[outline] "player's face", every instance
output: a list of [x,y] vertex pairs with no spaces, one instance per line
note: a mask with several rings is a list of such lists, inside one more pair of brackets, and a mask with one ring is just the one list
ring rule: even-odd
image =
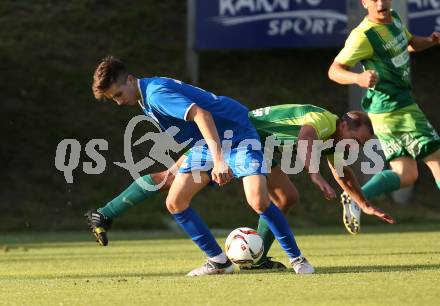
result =
[[133,77],[129,76],[125,82],[116,82],[112,84],[105,94],[105,98],[112,100],[120,106],[127,105],[131,106],[136,105],[139,98],[137,85]]
[[368,11],[368,16],[372,21],[380,23],[386,23],[391,22],[391,4],[392,0],[362,0],[363,5]]

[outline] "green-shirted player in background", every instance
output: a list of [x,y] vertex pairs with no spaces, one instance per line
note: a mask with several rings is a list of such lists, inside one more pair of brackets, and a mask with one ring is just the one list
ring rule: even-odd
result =
[[[440,33],[435,32],[429,37],[421,37],[412,35],[402,23],[397,13],[391,9],[391,0],[362,0],[363,7],[368,10],[368,14],[365,18],[351,33],[346,41],[345,46],[337,56],[329,70],[329,78],[340,84],[356,84],[363,88],[368,89],[362,101],[362,109],[368,113],[373,125],[375,134],[379,139],[386,158],[389,162],[392,170],[385,170],[376,174],[361,188],[365,197],[370,200],[382,194],[387,194],[400,188],[412,185],[416,180],[418,176],[417,160],[423,160],[430,169],[436,181],[437,185],[440,189],[440,137],[415,102],[411,94],[409,53],[423,50],[440,44]],[[365,72],[355,73],[348,70],[359,62],[363,64]],[[343,201],[350,201],[349,197],[343,196]]]
[[[308,171],[311,161],[313,140],[326,140],[333,139],[334,146],[340,141],[346,139],[352,139],[362,145],[374,135],[371,122],[366,114],[362,112],[348,112],[340,118],[333,114],[319,107],[311,105],[288,104],[266,107],[249,112],[250,121],[255,126],[263,144],[270,135],[272,140],[281,140],[281,146],[290,145],[295,148],[298,141],[303,140],[307,142],[306,154],[299,155]],[[172,169],[166,171],[145,175],[139,179],[151,185],[158,185],[164,182],[160,189],[153,191],[144,190],[136,181],[118,196],[101,208],[91,211],[86,214],[90,227],[100,245],[107,245],[108,241],[106,232],[114,219],[119,217],[130,208],[139,204],[159,193],[168,190],[174,178]],[[288,177],[277,164],[272,164],[270,172],[267,177],[268,190],[270,199],[285,215],[299,200],[299,193]],[[351,196],[355,199],[364,213],[375,216],[389,223],[394,223],[393,219],[375,207],[363,197],[360,187],[352,170],[347,166],[343,167],[344,176],[339,176],[334,166],[334,148],[321,152],[327,156],[331,170],[338,184]],[[260,218],[257,230],[263,240],[265,249],[262,259],[251,269],[285,269],[284,265],[267,257],[268,252],[274,240],[274,236],[264,220]],[[354,205],[355,211],[351,211],[349,206],[345,208],[344,223],[348,230],[353,233],[357,233],[359,229],[357,221],[360,214],[358,206]],[[330,185],[319,173],[310,173],[310,177],[328,199],[335,198],[336,194]],[[183,155],[172,168],[178,168],[185,159]]]

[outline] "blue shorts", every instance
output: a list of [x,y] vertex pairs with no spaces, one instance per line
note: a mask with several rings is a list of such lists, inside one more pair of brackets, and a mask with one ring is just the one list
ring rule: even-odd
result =
[[[234,177],[238,178],[255,175],[267,175],[267,172],[263,166],[263,154],[261,150],[261,143],[259,149],[254,148],[250,145],[242,144],[243,145],[238,144],[236,147],[232,146],[228,155],[228,150],[223,152],[225,161],[233,172]],[[185,173],[203,171],[210,173],[213,167],[213,162],[211,154],[207,146],[197,146],[190,149],[187,153],[186,158],[179,169],[179,173]],[[259,143],[259,140],[253,139],[255,141]]]

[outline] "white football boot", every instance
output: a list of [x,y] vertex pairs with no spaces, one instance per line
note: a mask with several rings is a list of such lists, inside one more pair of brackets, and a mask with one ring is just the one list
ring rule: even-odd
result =
[[208,260],[204,265],[189,272],[187,275],[192,277],[195,276],[211,275],[218,274],[229,274],[233,273],[234,269],[234,265],[233,264],[229,259],[224,263],[219,263],[212,261],[208,259]]
[[343,192],[341,195],[341,203],[343,207],[343,222],[345,227],[350,234],[355,235],[360,232],[360,222],[362,211],[359,206],[355,203],[347,193]]
[[313,274],[315,271],[314,267],[308,262],[306,258],[301,255],[301,256],[298,257],[290,260],[290,262],[294,270],[297,274]]

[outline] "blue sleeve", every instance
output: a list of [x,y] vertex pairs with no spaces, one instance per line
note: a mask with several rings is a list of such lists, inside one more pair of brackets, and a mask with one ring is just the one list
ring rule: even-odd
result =
[[184,120],[186,121],[186,117],[190,109],[194,103],[190,100],[184,95],[173,90],[168,88],[161,87],[161,88],[154,91],[149,97],[148,104],[153,108],[165,115]]

